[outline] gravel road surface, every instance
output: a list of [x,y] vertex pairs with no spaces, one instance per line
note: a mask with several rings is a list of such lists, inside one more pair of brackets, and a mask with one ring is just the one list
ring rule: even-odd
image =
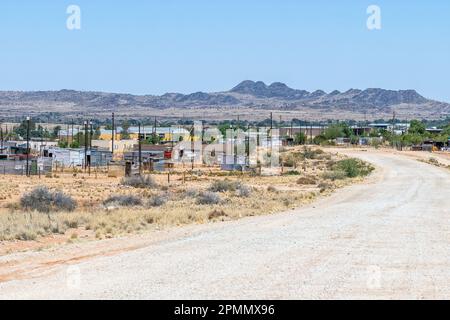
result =
[[[345,188],[306,207],[275,215],[247,218],[237,221],[197,226],[163,241],[107,256],[93,257],[79,261],[75,260],[53,265],[51,271],[28,277],[0,282],[0,298],[66,299],[256,299],[407,298],[417,299],[450,298],[450,171],[401,156],[386,153],[353,151],[355,155],[376,165],[378,170],[367,182]],[[43,253],[34,253],[37,259]],[[9,257],[2,257],[3,264]]]

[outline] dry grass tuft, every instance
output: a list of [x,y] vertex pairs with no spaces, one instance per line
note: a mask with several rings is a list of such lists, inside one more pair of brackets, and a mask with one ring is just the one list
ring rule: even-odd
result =
[[228,215],[222,210],[216,209],[212,211],[208,214],[208,219],[211,220],[219,218],[225,217]]
[[317,181],[315,177],[311,176],[304,176],[306,177],[301,177],[297,180],[297,184],[304,185],[316,185]]

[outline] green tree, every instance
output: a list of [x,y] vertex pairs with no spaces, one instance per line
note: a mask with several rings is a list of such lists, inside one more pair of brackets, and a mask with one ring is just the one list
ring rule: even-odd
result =
[[424,135],[426,132],[426,125],[421,122],[417,120],[413,120],[410,122],[410,126],[408,130],[408,133],[413,134]]
[[53,138],[57,138],[59,135],[60,129],[61,131],[61,126],[57,125],[59,126],[54,127],[52,133]]
[[130,136],[128,130],[130,126],[129,122],[126,119],[122,124],[122,129],[123,129],[121,133],[121,138],[127,140],[125,139],[129,139]]
[[303,132],[299,132],[295,134],[294,139],[294,144],[299,145],[305,144],[306,142],[306,136]]

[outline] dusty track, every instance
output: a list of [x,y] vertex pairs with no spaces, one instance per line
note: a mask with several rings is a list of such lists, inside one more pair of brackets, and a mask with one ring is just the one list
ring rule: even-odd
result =
[[[0,271],[10,268],[11,273],[0,284],[0,298],[166,298],[173,299],[218,298],[222,299],[265,298],[450,298],[450,209],[448,202],[450,195],[450,170],[436,167],[402,156],[379,152],[362,152],[354,151],[355,155],[376,165],[379,171],[366,183],[349,187],[310,206],[280,214],[248,218],[232,222],[183,228],[165,233],[152,240],[153,235],[66,247],[50,252],[27,253],[0,257]],[[95,251],[95,246],[104,246],[104,257],[87,253]],[[69,260],[75,253],[85,252],[85,257]],[[76,265],[75,269],[67,270],[68,265]]]

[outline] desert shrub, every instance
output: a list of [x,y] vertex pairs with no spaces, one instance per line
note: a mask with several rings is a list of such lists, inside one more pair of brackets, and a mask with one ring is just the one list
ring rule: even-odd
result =
[[209,204],[217,204],[221,202],[221,200],[220,196],[213,192],[201,192],[197,197],[197,203],[200,204],[204,205]]
[[305,177],[301,177],[297,180],[297,184],[306,185],[315,185],[317,182],[315,178],[310,176],[303,176]]
[[20,201],[21,207],[28,210],[35,210],[41,212],[50,212],[52,207],[53,200],[53,196],[52,192],[43,186],[37,187],[27,194],[23,195]]
[[239,181],[233,181],[226,179],[224,180],[218,180],[213,182],[208,189],[210,191],[214,192],[218,192],[235,191],[240,188],[241,184]]
[[135,196],[131,195],[114,195],[109,197],[102,203],[106,206],[111,205],[122,206],[126,207],[127,206],[138,206],[142,205],[142,200],[139,198]]
[[331,160],[327,161],[326,162],[326,168],[330,170],[335,166],[336,162],[337,161]]
[[240,197],[248,197],[251,193],[251,188],[243,184],[239,181],[233,181],[226,179],[225,180],[221,180],[215,181],[211,184],[208,190],[212,192],[225,192],[230,191],[235,192],[236,195]]
[[429,158],[429,163],[435,165],[440,165],[439,161],[436,159],[432,157]]
[[150,207],[159,207],[167,203],[167,198],[163,196],[159,195],[153,195],[147,202],[147,206]]
[[227,214],[222,210],[214,209],[216,210],[211,211],[208,215],[208,219],[210,220],[218,218],[227,216]]
[[20,204],[23,209],[30,210],[37,210],[35,211],[46,213],[54,211],[72,211],[76,209],[76,202],[70,196],[66,195],[61,192],[54,192],[50,191],[47,187],[43,186],[39,186],[34,189],[28,193],[23,195],[20,200]]
[[61,192],[57,192],[55,193],[54,194],[53,203],[54,207],[60,210],[70,212],[75,210],[77,206],[76,201],[71,197]]
[[198,190],[194,189],[188,189],[184,192],[184,196],[187,198],[195,198],[198,194]]
[[132,177],[127,177],[123,178],[121,184],[123,185],[132,187],[137,188],[146,188],[150,189],[158,187],[157,183],[154,180],[151,176],[130,176]]
[[338,161],[334,167],[333,169],[337,171],[341,171],[345,172],[346,177],[351,178],[352,178],[360,176],[366,176],[370,174],[374,169],[373,167],[366,163],[358,159],[350,158],[351,159],[346,159]]
[[345,179],[347,176],[347,175],[344,171],[340,170],[332,170],[324,173],[323,173],[322,177],[325,179],[332,180],[332,181]]
[[302,152],[302,155],[303,159],[320,159],[323,157],[324,157],[325,152],[323,150],[319,149],[316,149],[306,148],[306,146]]
[[236,189],[236,194],[237,196],[245,198],[250,196],[252,191],[251,188],[245,185],[241,184],[237,190]]
[[293,167],[296,166],[297,161],[294,155],[292,154],[289,155],[284,157],[283,156],[282,162],[283,166],[289,167]]
[[318,184],[318,188],[319,188],[321,193],[322,193],[332,188],[332,185],[326,182],[322,182]]
[[300,175],[300,172],[296,170],[291,170],[286,172],[283,174],[289,176]]

